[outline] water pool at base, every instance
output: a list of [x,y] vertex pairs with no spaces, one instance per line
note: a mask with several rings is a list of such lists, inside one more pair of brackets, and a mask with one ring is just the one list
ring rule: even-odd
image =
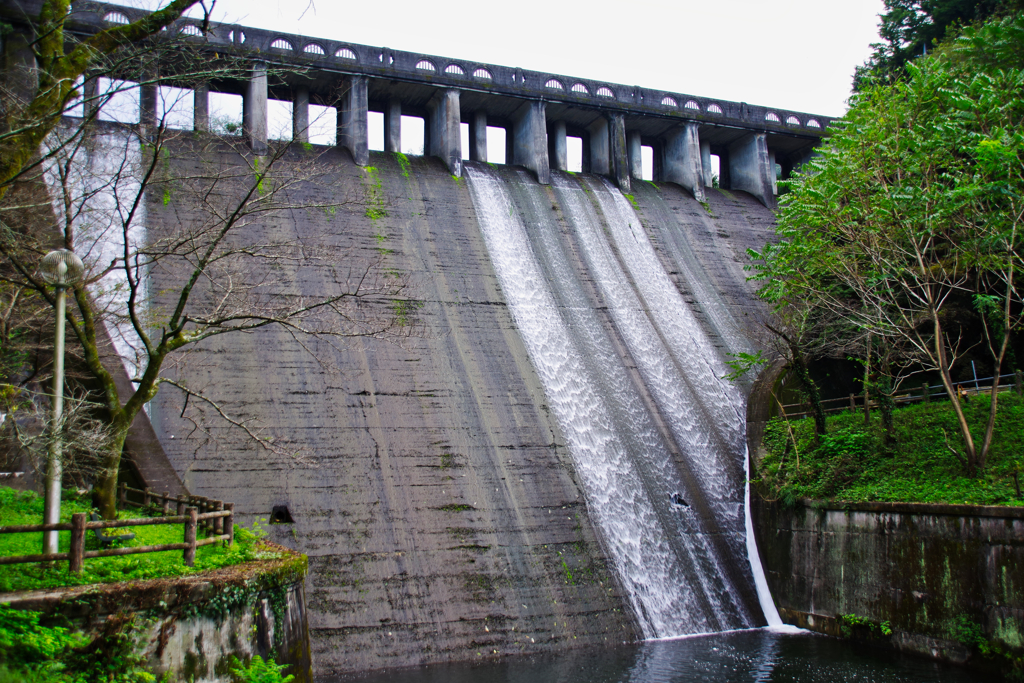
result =
[[337,678],[317,678],[317,683],[340,683],[345,680],[363,683],[739,683],[920,683],[928,682],[959,683],[990,681],[992,677],[920,658],[900,655],[880,649],[805,632],[782,633],[765,630],[753,630],[671,640],[649,641],[638,645],[574,651],[555,657],[515,657],[484,664],[440,665],[376,673],[368,676]]

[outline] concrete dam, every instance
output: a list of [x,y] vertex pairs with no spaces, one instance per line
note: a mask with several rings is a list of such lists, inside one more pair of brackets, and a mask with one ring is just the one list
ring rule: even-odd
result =
[[[194,352],[181,379],[206,387],[233,414],[258,419],[274,437],[309,451],[301,461],[260,452],[235,428],[210,420],[213,442],[197,450],[191,422],[181,419],[182,397],[170,387],[158,393],[149,415],[171,463],[189,491],[235,501],[248,520],[285,505],[294,523],[268,526],[272,539],[311,557],[307,591],[315,671],[321,675],[449,660],[473,659],[764,625],[748,558],[744,512],[744,395],[722,379],[724,353],[745,350],[744,315],[756,304],[744,275],[745,248],[762,243],[772,224],[772,213],[747,193],[706,189],[707,209],[679,187],[638,182],[628,198],[604,177],[556,172],[544,187],[525,169],[469,162],[460,181],[435,158],[411,158],[407,167],[392,153],[370,153],[372,174],[339,151],[331,153],[342,182],[359,191],[379,181],[388,217],[371,220],[361,204],[332,218],[313,212],[273,225],[275,231],[337,234],[354,258],[368,258],[384,245],[388,267],[408,274],[417,306],[406,323],[417,331],[399,343],[361,338],[312,356],[281,329],[205,343]],[[331,286],[334,262],[284,268],[279,280],[303,292]],[[175,221],[174,204],[151,200],[150,225]],[[154,275],[154,290],[175,285]]]
[[[306,590],[316,676],[321,678],[374,669],[541,653],[778,623],[753,546],[746,495],[745,388],[725,381],[727,354],[752,350],[746,332],[759,303],[744,271],[747,248],[763,246],[773,226],[776,182],[808,159],[830,121],[824,117],[640,88],[223,25],[204,31],[184,18],[170,32],[213,60],[234,58],[232,75],[191,83],[172,61],[139,66],[139,136],[145,139],[157,121],[157,87],[191,89],[196,139],[210,129],[209,92],[243,95],[243,133],[250,156],[268,153],[267,99],[291,101],[295,142],[305,142],[311,102],[337,108],[337,146],[327,148],[293,145],[280,164],[318,154],[325,178],[288,189],[299,207],[250,222],[244,239],[319,245],[310,258],[281,259],[266,267],[265,286],[292,297],[328,296],[351,274],[370,268],[408,284],[401,298],[369,312],[393,321],[392,335],[304,342],[282,326],[203,340],[167,373],[177,382],[201,389],[227,413],[264,430],[277,446],[271,453],[212,412],[198,424],[181,394],[165,384],[127,443],[144,484],[233,502],[242,522],[275,516],[270,539],[310,556]],[[145,239],[159,239],[198,217],[171,192],[146,194]],[[168,165],[186,178],[197,166],[229,167],[240,155],[229,145],[206,144],[202,154],[170,144]],[[134,8],[75,2],[70,25],[82,35],[136,17]],[[148,270],[152,320],[171,309],[182,273],[154,267]],[[402,114],[424,117],[427,156],[400,155]],[[487,163],[487,127],[506,128],[506,164]],[[369,150],[367,116],[372,110],[384,114],[384,151]],[[582,139],[583,173],[567,171],[566,137]],[[32,1],[3,4],[9,22],[31,14]],[[641,147],[653,148],[653,182],[641,180]],[[712,186],[710,157],[721,159],[721,189]],[[33,61],[8,48],[8,65]],[[462,153],[462,125],[469,125],[469,149]]]

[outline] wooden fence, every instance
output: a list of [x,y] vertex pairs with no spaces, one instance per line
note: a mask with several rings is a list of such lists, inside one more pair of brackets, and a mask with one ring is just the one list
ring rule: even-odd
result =
[[[68,560],[70,572],[81,572],[84,559],[178,550],[182,550],[185,566],[193,567],[197,548],[223,541],[229,547],[234,541],[233,504],[199,497],[174,498],[165,493],[160,495],[147,490],[128,489],[123,483],[118,496],[122,503],[139,507],[152,507],[158,500],[165,516],[149,518],[89,521],[85,513],[74,513],[70,523],[0,526],[0,533],[35,533],[51,531],[71,531],[70,552],[63,553],[0,557],[0,565]],[[85,551],[86,532],[116,528],[184,524],[184,541],[179,543]],[[143,503],[128,500],[127,495],[129,491],[143,494]],[[202,539],[197,538],[200,525],[214,535]],[[167,516],[171,502],[175,503],[177,514]]]
[[[866,407],[864,394],[850,394],[845,398],[826,399],[821,401],[825,413],[833,413],[846,411],[855,412],[859,409],[869,411],[880,406],[879,401],[868,398]],[[929,385],[923,382],[919,389],[901,393],[893,396],[893,401],[897,406],[920,402],[929,402],[933,400],[947,400],[947,395],[943,385]],[[992,377],[962,382],[957,385],[963,392],[963,396],[987,395],[992,386]],[[998,388],[1000,392],[1015,390],[1019,393],[1024,391],[1023,380],[1017,373],[999,376]],[[810,405],[806,403],[787,404],[782,406],[784,416],[788,418],[797,418],[813,415]]]

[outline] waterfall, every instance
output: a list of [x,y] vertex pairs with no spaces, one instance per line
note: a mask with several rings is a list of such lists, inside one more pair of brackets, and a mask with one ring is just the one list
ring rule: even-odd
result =
[[606,181],[553,174],[551,191],[538,185],[525,171],[508,169],[499,172],[476,163],[465,166],[486,246],[513,317],[565,437],[603,541],[647,639],[752,627],[764,623],[753,592],[746,540],[743,396],[721,378],[727,371],[713,344],[661,265],[636,213],[625,197]]

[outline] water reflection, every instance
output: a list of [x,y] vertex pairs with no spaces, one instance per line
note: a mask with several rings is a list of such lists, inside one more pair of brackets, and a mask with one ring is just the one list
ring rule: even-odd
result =
[[780,633],[763,630],[753,630],[674,640],[650,641],[637,646],[571,652],[556,658],[513,658],[484,665],[446,665],[404,670],[361,677],[318,679],[317,683],[339,683],[344,680],[365,683],[764,683],[922,683],[926,682],[961,683],[986,680],[978,674],[913,657],[907,657],[808,633]]

